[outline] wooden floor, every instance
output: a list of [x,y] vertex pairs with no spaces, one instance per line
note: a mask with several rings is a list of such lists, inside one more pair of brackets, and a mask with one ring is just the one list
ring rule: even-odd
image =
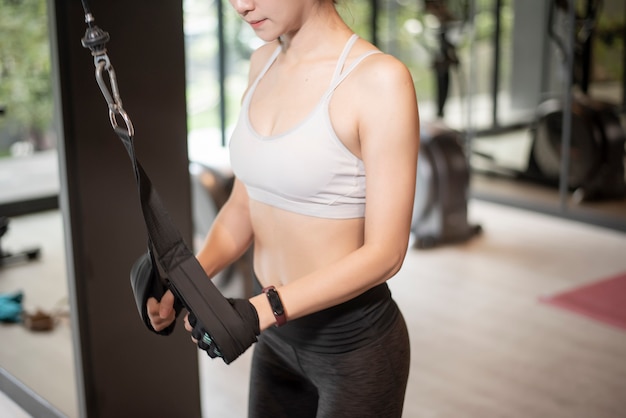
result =
[[[427,250],[410,249],[402,270],[389,283],[409,325],[412,360],[404,416],[410,418],[626,418],[626,331],[541,303],[541,297],[626,271],[626,234],[479,201],[470,201],[470,220],[483,226],[483,234],[467,243]],[[19,325],[0,325],[0,366],[33,389],[69,417],[76,417],[71,332],[66,321],[61,321],[51,334],[32,334]],[[64,305],[65,273],[60,215],[54,211],[14,218],[5,241],[6,248],[38,244],[42,246],[42,259],[38,262],[0,269],[0,293],[24,290],[26,308],[61,309]],[[250,350],[229,366],[199,355],[204,417],[233,418],[245,417]],[[25,417],[6,400],[0,395],[0,417]]]

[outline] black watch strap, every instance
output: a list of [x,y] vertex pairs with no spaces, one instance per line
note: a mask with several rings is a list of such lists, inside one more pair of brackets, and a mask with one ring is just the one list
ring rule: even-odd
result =
[[276,321],[276,326],[278,327],[284,325],[287,321],[283,305],[278,292],[274,286],[269,286],[263,289],[263,293],[265,293],[267,297]]

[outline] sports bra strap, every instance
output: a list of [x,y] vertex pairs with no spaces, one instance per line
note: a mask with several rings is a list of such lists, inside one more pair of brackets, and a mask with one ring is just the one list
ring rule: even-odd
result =
[[340,77],[348,55],[351,49],[354,44],[358,39],[358,35],[353,34],[349,39],[344,48],[339,58],[332,78],[331,85],[335,83],[336,80]]
[[282,45],[279,44],[277,48],[275,49],[255,80],[254,84],[257,85],[260,80],[266,73],[273,64],[282,50]]
[[[368,51],[357,57],[345,71],[344,66],[348,56],[353,46],[359,37],[357,34],[353,34],[345,45],[337,63],[332,79],[331,84],[325,96],[329,97],[337,87],[363,60],[371,55],[381,53],[379,50],[374,50]],[[282,50],[282,46],[280,44],[274,51],[256,78],[250,91],[254,90],[262,78],[273,64]],[[247,95],[248,99],[251,95]]]
[[363,60],[371,55],[378,54],[382,54],[382,51],[375,50],[365,52],[357,57],[350,65],[346,71],[342,72],[340,77],[331,85],[331,90],[333,90],[349,75]]
[[332,94],[332,93],[337,87],[364,59],[372,55],[382,53],[381,51],[377,50],[372,50],[364,53],[357,57],[346,70],[342,72],[338,78],[334,80],[329,89],[328,94]]

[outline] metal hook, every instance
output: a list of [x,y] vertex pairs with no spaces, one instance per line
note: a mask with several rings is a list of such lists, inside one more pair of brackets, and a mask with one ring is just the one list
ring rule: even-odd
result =
[[[112,127],[115,129],[119,127],[117,116],[118,115],[123,119],[126,126],[126,131],[131,138],[134,134],[134,128],[128,114],[124,111],[116,80],[115,72],[107,55],[103,54],[95,57],[96,73],[96,79],[102,93],[109,107],[109,116]],[[107,72],[111,91],[109,88],[103,76],[103,71]]]

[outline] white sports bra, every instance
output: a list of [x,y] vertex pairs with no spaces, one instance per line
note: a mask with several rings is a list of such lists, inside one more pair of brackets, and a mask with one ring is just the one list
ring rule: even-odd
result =
[[244,183],[250,198],[281,209],[309,216],[337,219],[359,218],[365,215],[365,173],[363,162],[348,150],[338,138],[331,124],[328,105],[335,89],[364,58],[379,51],[369,51],[358,57],[346,70],[342,72],[347,56],[358,37],[354,34],[346,44],[337,64],[330,86],[314,109],[304,120],[285,132],[271,136],[264,136],[257,133],[252,126],[249,119],[250,100],[259,82],[275,61],[282,48],[277,48],[244,97],[241,113],[229,143],[231,164],[236,177]]

